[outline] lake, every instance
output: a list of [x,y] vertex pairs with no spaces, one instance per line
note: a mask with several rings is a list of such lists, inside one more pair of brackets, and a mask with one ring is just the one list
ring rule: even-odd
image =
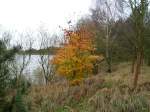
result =
[[[33,75],[36,75],[34,74],[35,70],[38,70],[36,69],[40,68],[40,62],[39,64],[40,59],[40,55],[31,55],[30,60],[28,64],[28,65],[23,72],[25,72],[23,73],[27,75],[25,76],[32,78]],[[19,68],[22,66],[23,60],[23,55],[16,55],[16,60],[17,68],[21,69]],[[44,59],[47,59],[45,60],[47,64],[51,58],[52,60],[53,55],[50,55],[48,60],[48,55],[44,55]],[[29,60],[29,56],[26,55],[26,58],[24,60],[27,62]]]

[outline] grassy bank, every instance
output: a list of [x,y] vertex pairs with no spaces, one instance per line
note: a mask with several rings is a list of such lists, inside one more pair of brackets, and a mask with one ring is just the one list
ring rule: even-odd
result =
[[57,81],[57,82],[43,86],[32,86],[29,91],[29,94],[24,97],[27,107],[29,112],[149,112],[150,110],[150,75],[149,77],[150,70],[148,66],[143,67],[142,75],[140,75],[139,82],[137,90],[133,91],[132,88],[132,75],[129,70],[130,66],[131,65],[127,63],[123,63],[115,67],[116,69],[113,73],[109,74],[102,72],[99,74],[95,76],[93,76],[85,80],[81,85],[77,86],[69,86],[69,85],[66,80]]

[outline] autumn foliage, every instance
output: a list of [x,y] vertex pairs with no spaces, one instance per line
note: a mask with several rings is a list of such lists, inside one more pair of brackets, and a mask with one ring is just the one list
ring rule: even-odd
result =
[[73,31],[74,30],[64,30],[64,37],[65,41],[63,45],[58,51],[54,57],[52,61],[53,64],[56,65],[56,69],[57,73],[58,74],[65,77],[72,83],[78,83],[84,78],[92,74],[93,64],[97,61],[101,59],[102,57],[94,55],[93,56],[94,50],[94,48],[92,40],[92,33],[90,33],[85,27],[81,27],[77,29]]

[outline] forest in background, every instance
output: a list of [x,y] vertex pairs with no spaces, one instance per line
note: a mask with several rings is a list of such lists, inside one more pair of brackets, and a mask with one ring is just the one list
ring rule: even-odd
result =
[[[51,37],[47,31],[38,31],[41,38],[39,45],[40,50],[34,50],[32,46],[33,44],[32,35],[28,35],[24,36],[30,37],[28,41],[18,44],[13,47],[8,46],[10,41],[8,37],[10,37],[9,33],[5,33],[1,36],[4,38],[0,40],[0,112],[150,112],[150,75],[149,77],[150,69],[150,21],[149,0],[112,0],[96,0],[94,7],[90,9],[90,14],[83,17],[73,26],[69,20],[68,24],[69,28],[62,28],[64,35],[60,38],[57,36]],[[31,55],[40,53],[40,61],[39,59],[40,66],[36,72],[36,80],[29,80],[24,73],[25,68],[29,65]],[[22,62],[19,66],[15,60],[15,55],[21,52],[22,58]],[[50,47],[53,45],[59,41],[60,43],[59,47]],[[50,59],[50,54],[54,54],[54,58]],[[26,52],[22,51],[26,49]],[[43,55],[47,54],[46,57]]]

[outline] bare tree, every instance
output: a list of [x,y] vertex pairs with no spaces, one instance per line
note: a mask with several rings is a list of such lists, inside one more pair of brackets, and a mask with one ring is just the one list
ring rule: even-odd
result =
[[141,71],[141,68],[144,57],[144,45],[145,35],[144,37],[145,29],[145,18],[146,14],[148,11],[148,0],[128,0],[129,5],[131,9],[131,20],[133,24],[133,27],[135,35],[132,39],[134,43],[133,45],[135,49],[135,57],[134,59],[135,61],[133,69],[134,80],[133,85],[135,89],[137,87],[138,79],[139,75]]
[[51,60],[53,53],[52,55],[52,50],[54,50],[54,47],[53,47],[56,42],[57,38],[57,36],[55,35],[51,36],[48,31],[41,29],[39,31],[40,41],[39,39],[40,45],[40,51],[41,49],[40,53],[39,58],[40,56],[39,61],[40,66],[42,69],[42,75],[44,76],[46,84],[52,80],[54,75],[54,66],[49,63],[50,59]]
[[16,57],[16,61],[15,59],[11,65],[12,71],[12,72],[15,76],[16,82],[16,86],[19,86],[20,82],[20,80],[23,76],[25,72],[25,71],[29,65],[31,60],[31,54],[30,52],[28,53],[27,54],[26,50],[30,51],[30,49],[31,51],[34,41],[32,38],[32,34],[31,33],[27,33],[24,35],[25,34],[20,34],[20,38],[21,40],[16,43],[20,46],[21,46],[22,50],[21,53],[19,53]]
[[107,71],[111,73],[112,69],[112,55],[111,57],[112,53],[112,44],[115,38],[115,36],[110,35],[112,34],[112,30],[116,20],[117,20],[122,16],[121,14],[123,11],[122,0],[114,0],[113,2],[110,0],[96,0],[96,7],[93,11],[92,9],[93,16],[92,14],[93,18],[93,19],[96,23],[98,25],[100,24],[103,28],[104,33],[105,31],[104,37],[105,35],[105,45],[106,45],[105,49],[105,53],[106,61],[108,65],[108,67]]

